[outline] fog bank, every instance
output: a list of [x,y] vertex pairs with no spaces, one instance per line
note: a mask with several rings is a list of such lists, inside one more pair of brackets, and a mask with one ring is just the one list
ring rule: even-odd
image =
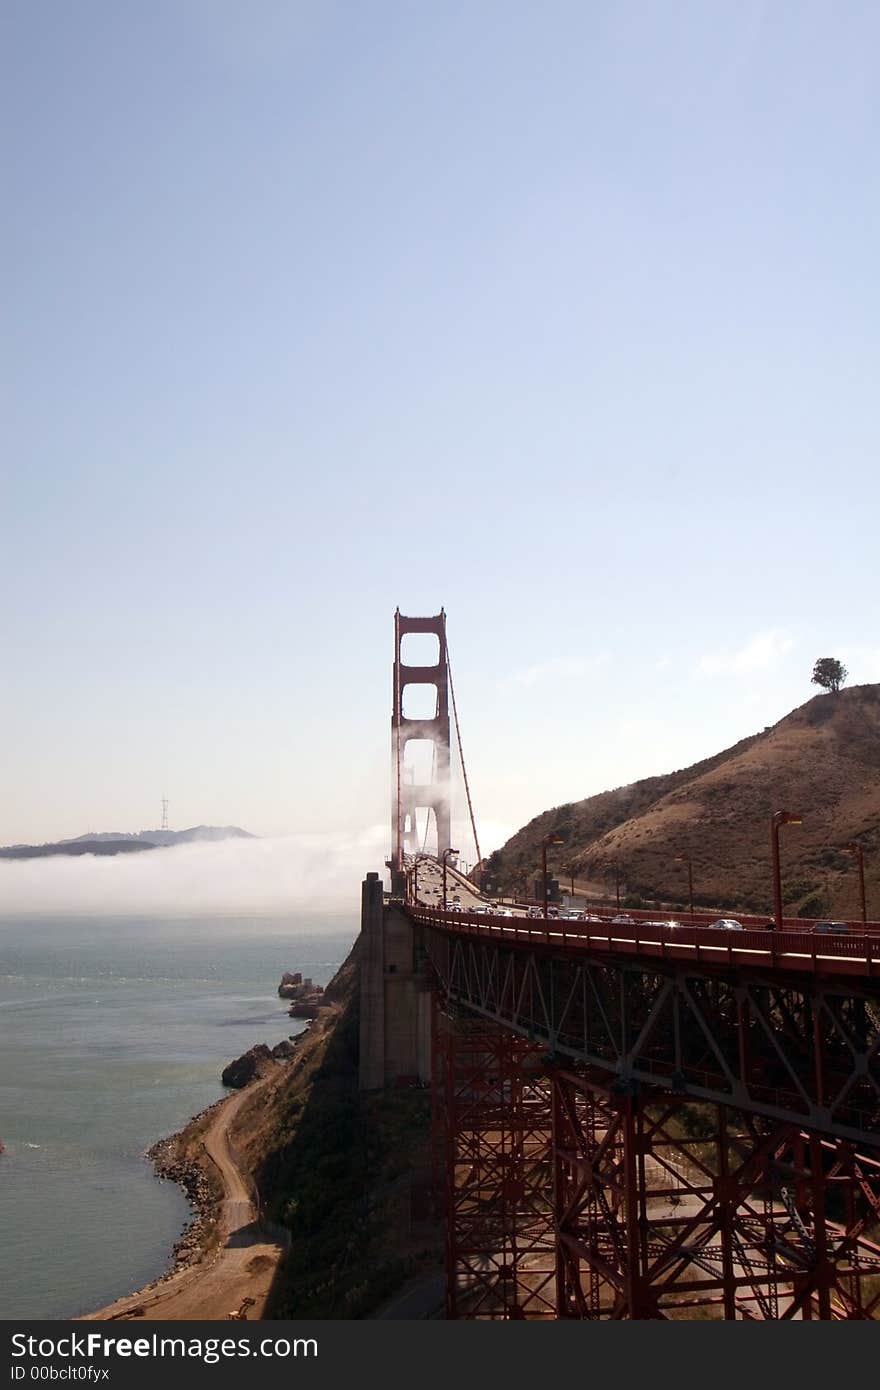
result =
[[388,827],[376,826],[351,836],[300,834],[279,838],[198,843],[114,856],[56,856],[37,859],[0,861],[0,918],[25,915],[133,915],[183,917],[206,915],[275,915],[298,909],[359,912],[360,882],[369,870],[385,874]]

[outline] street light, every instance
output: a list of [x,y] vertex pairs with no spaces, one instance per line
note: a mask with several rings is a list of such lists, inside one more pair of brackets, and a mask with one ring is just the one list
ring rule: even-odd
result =
[[456,855],[460,852],[454,848],[445,848],[442,853],[442,908],[445,913],[447,906],[447,873],[448,857],[451,855]]
[[682,862],[687,864],[688,872],[689,898],[689,908],[691,921],[693,921],[694,914],[693,885],[692,862],[690,856],[684,853],[680,853],[675,856],[675,862]]
[[615,886],[616,904],[619,911],[621,905],[620,898],[620,870],[619,859],[615,857],[613,860],[605,861],[604,867],[608,867],[613,868],[615,876]]
[[418,903],[418,869],[420,864],[427,861],[429,857],[425,855],[420,855],[415,858],[411,871],[413,887],[413,899],[416,904]]
[[782,896],[780,870],[779,843],[779,829],[781,825],[802,825],[802,819],[799,815],[783,810],[774,812],[770,819],[771,853],[774,895],[774,925],[781,930],[783,922],[782,913]]
[[843,848],[856,857],[859,872],[861,911],[863,924],[867,924],[867,917],[863,847],[854,841],[846,844]]
[[545,922],[548,917],[548,882],[547,859],[547,849],[549,845],[560,845],[564,843],[562,839],[552,834],[548,834],[543,837],[542,843],[543,891],[543,900],[544,916]]

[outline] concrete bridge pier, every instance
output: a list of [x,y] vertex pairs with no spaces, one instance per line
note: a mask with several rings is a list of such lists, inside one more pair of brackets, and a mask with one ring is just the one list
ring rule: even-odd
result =
[[427,958],[421,943],[421,932],[394,901],[386,901],[379,873],[369,873],[363,881],[360,950],[360,1042],[359,1089],[374,1090],[398,1085],[431,1084],[431,996]]

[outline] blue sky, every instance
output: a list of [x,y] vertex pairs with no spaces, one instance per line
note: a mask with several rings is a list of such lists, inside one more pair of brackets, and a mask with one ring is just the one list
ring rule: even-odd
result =
[[173,824],[237,822],[258,832],[354,834],[386,821],[393,612],[446,612],[468,759],[485,848],[543,808],[713,753],[810,698],[813,659],[839,654],[855,681],[877,680],[878,336],[878,8],[870,3],[368,4],[159,0],[152,4],[8,0],[2,17],[4,181],[3,477],[0,495],[4,764],[0,843],[155,824],[167,791]]

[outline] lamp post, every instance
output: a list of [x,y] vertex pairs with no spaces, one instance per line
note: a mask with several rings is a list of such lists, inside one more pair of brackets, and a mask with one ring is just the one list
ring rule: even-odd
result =
[[863,924],[867,923],[867,913],[864,868],[864,853],[861,845],[854,841],[848,843],[844,846],[845,850],[852,854],[856,857],[859,872],[861,913]]
[[693,923],[694,911],[692,862],[690,856],[684,853],[680,853],[675,856],[675,862],[682,862],[687,864],[688,874],[689,898],[689,910],[691,921]]
[[416,904],[418,903],[418,871],[420,863],[424,862],[424,856],[418,856],[415,860],[412,869],[413,895],[413,899]]
[[789,824],[798,825],[802,824],[802,819],[799,815],[783,810],[774,812],[770,819],[771,854],[774,895],[774,924],[778,930],[782,930],[782,898],[779,847],[779,826]]
[[562,839],[552,834],[548,834],[543,837],[542,844],[542,859],[543,877],[542,881],[543,893],[543,913],[545,921],[548,919],[548,882],[547,859],[547,849],[549,845],[559,845],[565,843]]
[[600,868],[613,869],[615,877],[615,893],[617,908],[620,909],[620,867],[618,858],[612,860],[602,861]]
[[615,875],[615,886],[616,904],[618,911],[621,905],[620,894],[620,868],[619,859],[615,858],[613,862],[613,866]]
[[454,848],[445,848],[442,853],[442,908],[445,913],[447,905],[447,873],[448,857],[451,855],[456,855],[460,852]]

